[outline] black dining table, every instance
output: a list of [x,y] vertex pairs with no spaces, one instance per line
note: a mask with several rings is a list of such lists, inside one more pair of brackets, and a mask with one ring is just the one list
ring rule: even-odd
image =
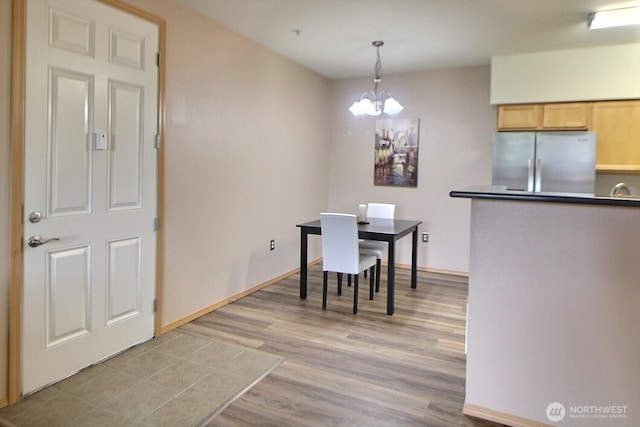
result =
[[[387,315],[394,315],[394,290],[395,268],[395,242],[405,236],[412,234],[411,288],[415,289],[417,285],[417,271],[418,227],[423,221],[392,219],[387,219],[369,218],[366,223],[358,223],[358,235],[360,239],[372,240],[388,242],[388,260],[387,297]],[[301,229],[300,250],[300,299],[306,299],[307,295],[308,235],[321,235],[320,219],[296,225]]]

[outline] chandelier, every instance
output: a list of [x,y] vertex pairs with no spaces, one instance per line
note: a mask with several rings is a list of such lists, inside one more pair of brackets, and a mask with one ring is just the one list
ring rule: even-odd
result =
[[375,65],[374,84],[374,90],[363,93],[360,97],[349,109],[356,116],[365,114],[375,116],[379,115],[383,112],[386,114],[396,114],[403,110],[403,106],[398,101],[391,97],[390,93],[383,90],[377,90],[382,79],[382,67],[380,58],[379,49],[384,43],[383,41],[375,41],[371,44],[376,47],[377,55],[377,60]]

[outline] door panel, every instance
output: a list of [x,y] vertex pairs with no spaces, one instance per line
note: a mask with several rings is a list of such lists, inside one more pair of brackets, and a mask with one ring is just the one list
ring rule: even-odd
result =
[[95,49],[95,23],[96,22],[68,14],[54,8],[49,9],[50,21],[50,38],[49,42],[51,46],[84,55],[94,57]]
[[144,39],[132,34],[128,34],[111,28],[110,33],[110,45],[109,58],[111,62],[130,67],[140,69],[144,69],[145,46]]
[[109,116],[111,121],[110,128],[111,141],[110,160],[110,200],[109,209],[128,209],[141,207],[142,183],[142,166],[143,142],[141,138],[143,134],[141,127],[143,120],[143,87],[110,81]]
[[[156,237],[154,227],[156,213],[157,157],[154,138],[157,133],[158,77],[156,54],[158,47],[158,26],[95,0],[27,0],[24,202],[24,242],[32,236],[58,239],[34,248],[25,243],[23,251],[22,393],[30,393],[153,336],[154,318]],[[29,222],[31,212],[42,212],[41,221]]]
[[109,248],[107,298],[108,314],[107,325],[140,314],[142,309],[141,298],[142,294],[141,247],[141,241],[139,237],[125,239],[109,242]]
[[47,103],[51,106],[51,132],[48,165],[50,169],[50,216],[87,213],[91,211],[91,195],[92,159],[90,155],[89,136],[90,123],[93,116],[93,80],[92,76],[75,72],[57,69],[52,69]]
[[47,348],[63,344],[67,341],[90,333],[91,325],[90,285],[91,271],[90,255],[91,251],[89,246],[47,252],[48,265],[46,302],[47,312],[46,321],[47,339],[46,344]]

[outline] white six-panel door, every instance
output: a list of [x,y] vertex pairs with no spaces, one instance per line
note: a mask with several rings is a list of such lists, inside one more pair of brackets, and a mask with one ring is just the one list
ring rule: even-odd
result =
[[[22,393],[29,393],[153,336],[154,319],[156,234],[154,228],[156,212],[157,160],[155,137],[157,132],[158,28],[153,24],[94,0],[27,0],[27,29],[25,121],[24,268],[22,372]],[[33,248],[27,241],[39,236],[41,242],[56,238]]]

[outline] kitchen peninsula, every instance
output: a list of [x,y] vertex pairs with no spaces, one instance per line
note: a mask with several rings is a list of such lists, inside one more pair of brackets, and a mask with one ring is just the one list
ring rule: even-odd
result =
[[510,425],[609,426],[640,426],[640,201],[638,197],[609,197],[581,194],[508,191],[489,186],[450,192],[450,197],[471,199],[471,215],[466,393],[464,413]]

